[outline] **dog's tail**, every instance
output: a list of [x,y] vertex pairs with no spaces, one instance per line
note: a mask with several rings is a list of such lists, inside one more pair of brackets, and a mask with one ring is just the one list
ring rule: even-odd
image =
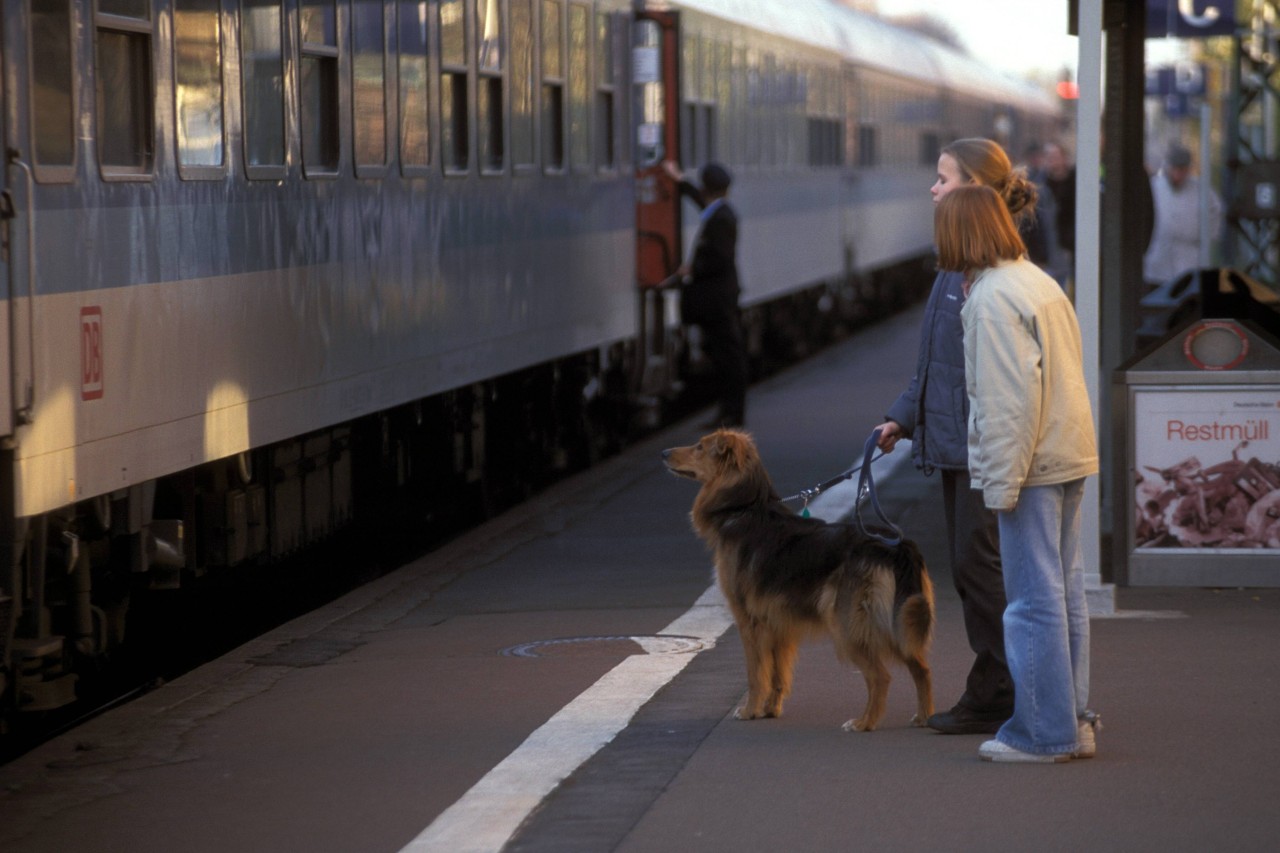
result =
[[909,658],[927,649],[932,637],[935,621],[934,593],[923,556],[916,545],[907,539],[895,547],[894,560],[895,590],[894,603],[895,631],[899,645]]

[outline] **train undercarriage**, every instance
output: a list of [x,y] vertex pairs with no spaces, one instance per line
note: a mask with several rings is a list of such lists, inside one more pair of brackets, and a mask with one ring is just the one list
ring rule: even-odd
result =
[[[94,678],[142,644],[183,644],[191,639],[180,625],[178,637],[134,630],[139,608],[165,610],[170,601],[202,595],[205,588],[222,586],[228,623],[255,594],[254,580],[348,528],[373,524],[379,543],[403,533],[425,548],[535,495],[539,490],[616,452],[627,443],[706,404],[715,389],[688,329],[658,322],[647,335],[511,373],[93,498],[35,518],[16,519],[10,505],[1,522],[9,576],[0,593],[0,725],[72,705],[83,692],[82,678]],[[754,380],[795,362],[868,322],[922,298],[930,278],[919,259],[868,276],[815,286],[743,311]],[[235,578],[236,591],[226,597],[227,578]],[[288,583],[307,584],[305,572]],[[12,471],[13,449],[4,452]]]

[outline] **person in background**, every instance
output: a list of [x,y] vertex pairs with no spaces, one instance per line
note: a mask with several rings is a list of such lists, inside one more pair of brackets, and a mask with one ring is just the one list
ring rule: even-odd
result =
[[1168,149],[1162,168],[1150,181],[1154,207],[1154,229],[1143,262],[1143,279],[1150,289],[1187,270],[1200,266],[1200,235],[1201,217],[1207,217],[1210,235],[1217,236],[1222,225],[1222,207],[1218,196],[1210,189],[1208,209],[1201,210],[1199,179],[1191,175],[1192,159],[1191,151],[1175,142]]
[[1076,172],[1062,144],[1051,140],[1043,146],[1044,183],[1053,194],[1056,204],[1055,233],[1065,269],[1071,270],[1075,249],[1076,187]]
[[1043,167],[1043,146],[1037,142],[1032,142],[1025,148],[1022,165],[1026,179],[1036,186],[1037,194],[1034,218],[1030,218],[1020,225],[1019,229],[1026,245],[1028,258],[1062,283],[1066,282],[1066,268],[1062,261],[1062,254],[1058,243],[1056,230],[1057,208],[1056,201],[1046,182],[1046,174]]
[[1015,689],[1014,715],[978,751],[983,761],[1054,763],[1096,754],[1096,715],[1087,709],[1089,686],[1089,618],[1080,545],[1080,523],[1085,478],[1099,471],[1093,415],[1084,376],[1081,334],[1071,302],[1055,281],[1026,258],[1023,242],[1003,200],[988,186],[959,187],[938,203],[935,213],[935,237],[941,269],[962,274],[966,299],[962,312],[966,385],[969,404],[968,458],[973,487],[979,490],[986,508],[997,514],[1008,603],[1004,616],[1006,654]]
[[[940,469],[951,574],[960,598],[968,641],[975,655],[963,694],[950,710],[934,714],[927,720],[929,727],[946,734],[993,734],[1012,713],[1015,694],[1006,661],[1002,618],[1005,602],[996,516],[984,508],[981,498],[970,487],[967,450],[967,405],[961,317],[963,276],[957,272],[939,271],[925,308],[916,371],[905,391],[889,409],[880,428],[879,449],[889,453],[900,438],[911,437],[913,462],[927,475]],[[1005,151],[991,139],[971,138],[954,141],[943,149],[937,164],[937,179],[930,191],[935,205],[956,188],[976,184],[992,187],[1019,224],[1034,220],[1037,195],[1035,186],[1013,168]]]
[[702,210],[690,260],[677,270],[676,278],[681,288],[681,309],[684,323],[698,325],[702,332],[702,347],[715,373],[719,396],[719,411],[705,427],[740,427],[744,425],[749,366],[739,307],[740,286],[736,258],[738,219],[727,199],[733,176],[724,165],[711,161],[700,169],[698,186],[685,179],[674,162],[666,161],[663,168],[676,183],[681,194],[690,196]]

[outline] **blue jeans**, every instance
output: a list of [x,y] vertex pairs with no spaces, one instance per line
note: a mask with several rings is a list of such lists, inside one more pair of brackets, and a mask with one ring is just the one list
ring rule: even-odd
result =
[[1023,487],[1015,510],[998,514],[1005,587],[1008,601],[1004,616],[1006,654],[1015,687],[1014,715],[999,729],[996,739],[1023,752],[1039,754],[1071,753],[1076,747],[1077,717],[1085,711],[1088,701],[1089,667],[1089,619],[1080,546],[1080,524],[1084,479],[1054,485]]

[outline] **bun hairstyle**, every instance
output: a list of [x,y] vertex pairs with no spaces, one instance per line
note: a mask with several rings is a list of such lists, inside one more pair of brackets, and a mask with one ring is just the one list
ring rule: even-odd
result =
[[1005,203],[993,188],[979,184],[959,186],[945,195],[935,207],[935,241],[938,251],[938,267],[944,270],[968,273],[996,266],[1003,261],[1016,260],[1026,254],[1025,246]]
[[1034,217],[1038,194],[1035,184],[1027,179],[1024,169],[1015,169],[1002,147],[987,138],[965,138],[953,142],[944,147],[941,152],[951,156],[960,168],[963,177],[993,189],[1004,202],[1016,225],[1021,228],[1026,221]]

